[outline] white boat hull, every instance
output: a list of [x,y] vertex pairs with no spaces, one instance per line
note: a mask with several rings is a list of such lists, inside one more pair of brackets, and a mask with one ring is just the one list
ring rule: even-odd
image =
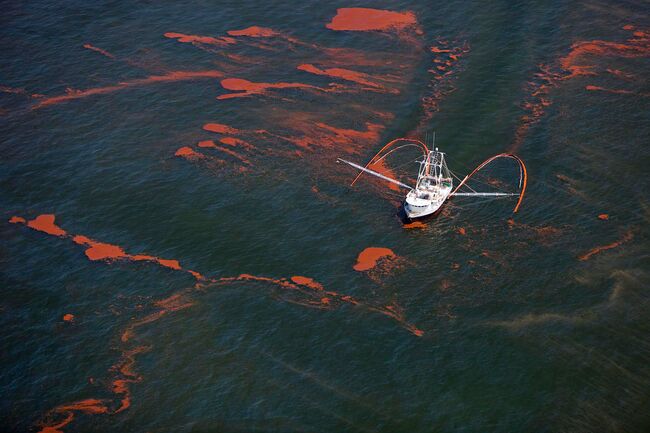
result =
[[406,215],[409,219],[413,219],[420,218],[431,215],[440,210],[440,209],[447,199],[452,189],[446,189],[442,190],[439,190],[439,194],[436,194],[435,198],[431,199],[423,199],[418,197],[419,193],[415,190],[409,193],[404,202],[404,208]]

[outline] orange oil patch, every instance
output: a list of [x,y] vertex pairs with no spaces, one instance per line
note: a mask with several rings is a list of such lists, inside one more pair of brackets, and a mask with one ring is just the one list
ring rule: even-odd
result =
[[359,255],[356,263],[353,267],[354,270],[359,271],[367,271],[377,266],[379,260],[383,258],[393,258],[397,256],[391,249],[379,247],[370,247],[363,250]]
[[114,245],[95,241],[83,235],[78,235],[73,237],[72,241],[78,244],[87,246],[88,248],[84,251],[89,260],[107,260],[112,259],[112,260],[129,257],[121,247]]
[[224,137],[218,140],[220,142],[229,146],[236,147],[240,147],[247,150],[254,150],[254,146],[249,143],[246,141],[237,138],[231,137]]
[[9,220],[8,222],[14,224],[20,223],[24,224],[26,223],[26,219],[22,217],[16,216],[12,216]]
[[[67,232],[55,224],[55,215],[51,214],[43,214],[32,220],[27,222],[27,226],[35,230],[43,232],[54,236],[70,238],[75,243],[86,247],[85,254],[89,260],[95,261],[102,260],[106,260],[110,261],[124,259],[134,261],[148,261],[156,263],[161,266],[176,270],[187,272],[194,276],[197,280],[204,279],[200,273],[190,270],[182,268],[180,264],[177,260],[169,259],[162,259],[154,256],[146,255],[131,255],[127,253],[119,246],[94,240],[84,235],[72,235],[68,236]],[[19,222],[21,217],[12,217]]]
[[403,228],[408,229],[422,228],[426,228],[427,226],[426,224],[420,221],[414,221],[410,223],[408,223],[403,225]]
[[[191,148],[187,146],[183,146],[176,151],[174,155],[178,157],[183,157],[189,159],[199,159],[204,157],[205,156],[201,153],[197,152]],[[208,147],[206,146],[201,146],[204,147]]]
[[604,214],[600,214],[596,217],[598,217],[598,219],[603,220],[608,220],[610,215],[602,213]]
[[74,321],[75,317],[74,315],[70,313],[67,313],[63,315],[62,320],[66,322],[70,322]]
[[596,247],[581,255],[577,258],[581,261],[585,261],[589,259],[593,256],[607,250],[613,249],[629,241],[634,237],[632,231],[627,231],[621,239],[617,241],[607,245],[601,246]]
[[619,94],[633,95],[642,96],[650,96],[650,94],[634,92],[629,90],[621,89],[613,89],[601,87],[602,86],[587,85],[584,90],[593,91],[600,91],[608,93]]
[[461,44],[459,43],[453,43],[445,39],[438,38],[435,45],[429,47],[429,51],[433,56],[433,67],[428,70],[431,77],[426,93],[421,99],[421,105],[423,113],[418,123],[416,130],[426,127],[433,116],[439,109],[440,103],[445,97],[456,90],[455,83],[456,78],[461,70],[458,64],[459,60],[470,51],[469,45],[465,42]]
[[95,399],[87,399],[59,406],[48,412],[47,419],[52,418],[58,415],[65,415],[64,419],[57,422],[52,422],[46,421],[39,431],[39,433],[63,433],[62,428],[71,423],[74,419],[74,412],[80,412],[90,414],[99,414],[108,413],[109,409],[105,404],[103,400]]
[[[529,128],[545,114],[545,109],[552,103],[548,96],[550,89],[554,87],[562,80],[583,76],[596,75],[595,66],[584,62],[585,58],[598,57],[615,57],[632,58],[647,57],[650,53],[650,40],[647,33],[641,32],[637,35],[633,34],[634,38],[630,38],[623,43],[619,43],[600,40],[580,41],[573,44],[567,54],[559,59],[556,66],[540,65],[539,70],[529,84],[529,96],[522,106],[528,112],[520,118],[520,124],[515,133],[515,138],[509,150],[511,152],[517,151],[523,142]],[[629,94],[634,92],[617,89],[608,89],[596,86],[586,86],[586,90],[597,91],[595,90],[621,94]],[[606,71],[621,78],[630,79],[634,76],[611,68]],[[627,25],[622,28],[629,31],[634,30],[634,26]]]
[[302,64],[297,67],[297,69],[317,75],[327,76],[357,83],[366,86],[378,89],[385,89],[382,85],[372,80],[374,78],[367,74],[347,69],[337,68],[322,69],[318,68],[312,64]]
[[405,12],[397,12],[385,10],[368,8],[338,8],[336,14],[326,26],[328,29],[340,31],[398,31],[417,26],[417,20],[415,14],[409,11]]
[[273,37],[281,35],[272,29],[256,26],[252,26],[247,28],[239,30],[233,30],[227,31],[227,34],[231,36],[244,36],[257,38],[262,37]]
[[83,49],[84,48],[94,51],[107,57],[110,58],[114,59],[116,57],[113,55],[105,50],[92,45],[88,43],[87,43],[83,45]]
[[207,131],[212,132],[223,134],[231,134],[236,135],[242,132],[242,131],[223,124],[215,123],[208,123],[203,126],[203,129]]
[[[368,168],[390,178],[396,178],[395,174],[386,164],[385,160],[379,160],[369,165]],[[399,192],[401,187],[393,183],[387,182],[383,182],[388,188],[394,191]]]
[[67,234],[65,230],[61,229],[60,227],[55,224],[55,215],[51,214],[42,214],[34,219],[27,222],[27,226],[35,230],[43,232],[51,235],[60,236],[64,236]]
[[466,229],[462,227],[461,226],[458,230],[458,232],[460,235],[465,236],[466,234]]
[[64,95],[47,97],[40,99],[37,103],[32,106],[32,109],[39,109],[47,106],[97,95],[108,94],[130,88],[154,84],[192,80],[210,78],[222,78],[224,73],[214,70],[207,70],[205,71],[175,71],[160,75],[154,75],[144,78],[125,81],[114,85],[92,88],[84,90],[71,90]]
[[202,140],[204,141],[199,141],[197,144],[197,146],[203,148],[207,148],[212,147],[212,148],[216,147],[214,141],[210,140]]
[[302,276],[292,276],[291,279],[294,283],[306,286],[312,288],[316,290],[324,290],[324,287],[319,283],[311,278]]
[[236,40],[232,38],[226,37],[214,37],[195,35],[189,35],[181,33],[168,32],[163,35],[167,38],[175,39],[179,42],[183,43],[202,44],[223,46],[235,44]]
[[236,78],[228,78],[221,81],[222,87],[227,90],[239,92],[240,93],[230,93],[217,96],[219,100],[241,97],[247,97],[253,95],[265,94],[270,89],[278,89],[297,88],[321,90],[327,90],[312,85],[301,83],[291,83],[281,82],[275,83],[253,82],[248,80]]

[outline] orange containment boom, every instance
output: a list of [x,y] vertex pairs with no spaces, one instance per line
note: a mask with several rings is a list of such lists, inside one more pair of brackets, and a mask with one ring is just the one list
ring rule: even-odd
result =
[[524,197],[527,183],[527,169],[522,159],[513,154],[503,153],[490,157],[478,166],[469,174],[463,179],[450,195],[452,196],[456,194],[459,189],[476,173],[493,161],[498,158],[510,158],[515,160],[519,164],[520,170],[520,174],[519,185],[520,191],[518,200],[513,211],[515,214],[518,210]]
[[[428,156],[429,150],[426,145],[422,142],[415,139],[399,138],[389,142],[363,167],[367,170],[369,166],[380,161],[391,153],[401,148],[409,146],[413,146],[417,147],[421,149],[425,158]],[[408,142],[403,145],[391,150],[384,155],[380,156],[384,151],[397,144],[404,142]],[[354,185],[364,172],[363,169],[355,178],[351,183],[350,186]]]

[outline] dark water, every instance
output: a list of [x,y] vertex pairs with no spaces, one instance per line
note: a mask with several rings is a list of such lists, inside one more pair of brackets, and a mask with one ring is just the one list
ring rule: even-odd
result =
[[[14,431],[271,432],[514,432],[638,432],[650,430],[650,367],[648,275],[650,54],[647,2],[373,2],[369,3],[193,2],[17,2],[3,5],[0,47],[1,204],[3,209],[0,386],[0,430]],[[493,154],[513,150],[527,162],[530,184],[520,212],[512,216],[512,202],[470,206],[456,201],[423,228],[405,229],[398,216],[398,194],[366,180],[348,189],[353,172],[333,163],[338,155],[363,162],[396,136],[422,137],[433,129],[453,171],[462,174]],[[381,31],[335,30],[325,27],[343,6],[413,12],[401,26]],[[389,248],[396,254],[368,271],[353,270],[358,254],[367,247]],[[232,77],[256,83],[294,83],[240,97],[216,99],[239,91]],[[41,215],[53,215],[64,235],[37,223],[22,224]],[[252,26],[274,29],[271,33],[226,34]],[[238,129],[217,133],[202,129],[210,122]],[[180,40],[170,32],[214,38]],[[341,69],[367,74],[341,79]],[[199,155],[176,156],[186,146]],[[198,147],[208,139],[217,147]]]

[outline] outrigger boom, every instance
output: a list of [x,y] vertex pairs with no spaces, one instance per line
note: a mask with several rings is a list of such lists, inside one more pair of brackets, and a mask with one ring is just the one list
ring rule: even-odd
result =
[[342,162],[347,164],[362,171],[373,175],[389,182],[391,182],[404,188],[411,190],[414,188],[410,186],[391,178],[369,169],[361,166],[352,162],[345,160],[341,158],[337,158],[337,162]]

